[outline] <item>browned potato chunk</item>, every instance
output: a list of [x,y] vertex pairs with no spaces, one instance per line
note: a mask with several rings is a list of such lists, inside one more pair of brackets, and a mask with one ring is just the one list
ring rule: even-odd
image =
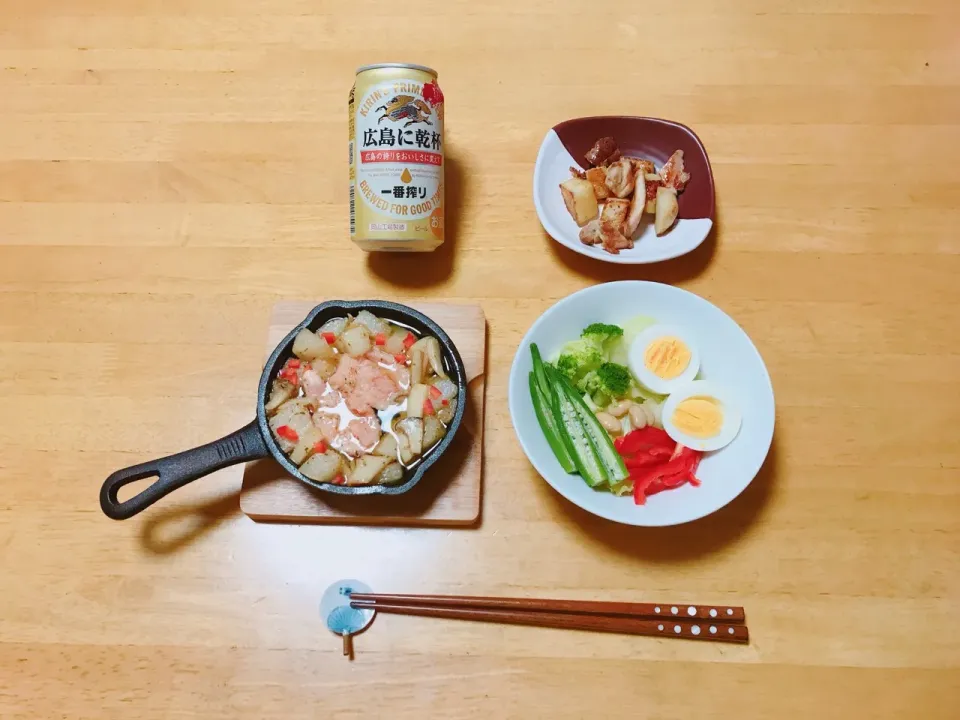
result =
[[606,179],[606,170],[602,167],[590,168],[585,173],[585,179],[592,184],[595,196],[599,202],[608,198],[611,194],[605,183]]
[[598,205],[592,183],[588,180],[576,178],[570,178],[559,185],[567,210],[578,226],[583,226],[598,215]]
[[679,209],[678,206],[677,193],[675,189],[661,186],[657,190],[655,220],[655,229],[658,236],[662,235],[668,231],[673,225],[677,218]]

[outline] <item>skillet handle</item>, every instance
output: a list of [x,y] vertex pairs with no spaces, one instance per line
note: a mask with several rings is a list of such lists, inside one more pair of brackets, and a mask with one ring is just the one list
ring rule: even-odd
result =
[[[193,481],[220,469],[243,462],[266,457],[269,452],[256,420],[246,426],[220,439],[193,449],[119,470],[111,474],[103,483],[100,493],[100,507],[108,517],[117,520],[127,519],[142,511],[169,493]],[[118,500],[118,490],[127,484],[156,475],[156,481],[135,496],[122,502]]]

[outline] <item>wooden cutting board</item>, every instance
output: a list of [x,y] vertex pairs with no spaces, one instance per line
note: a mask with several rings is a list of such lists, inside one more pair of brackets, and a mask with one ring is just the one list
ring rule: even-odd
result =
[[[407,303],[434,320],[448,333],[462,356],[468,381],[468,401],[463,422],[452,445],[412,490],[398,496],[341,496],[319,492],[291,477],[272,458],[248,463],[244,470],[240,506],[244,513],[256,521],[303,524],[316,523],[439,526],[467,526],[477,524],[480,516],[484,403],[486,327],[484,314],[479,305]],[[318,302],[285,301],[274,305],[267,340],[267,356],[290,330],[301,321]]]

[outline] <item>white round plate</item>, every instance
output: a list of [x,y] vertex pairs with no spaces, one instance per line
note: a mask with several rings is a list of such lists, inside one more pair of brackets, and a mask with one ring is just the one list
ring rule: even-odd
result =
[[[679,257],[697,248],[707,237],[713,225],[714,190],[712,172],[704,147],[692,130],[679,124],[657,118],[621,117],[580,118],[562,123],[547,132],[541,145],[534,170],[533,195],[538,218],[546,232],[560,244],[582,255],[615,264],[648,264]],[[640,227],[634,236],[635,247],[615,255],[605,251],[602,247],[585,245],[578,239],[580,230],[565,207],[558,185],[571,177],[570,166],[584,167],[584,158],[572,154],[570,149],[587,136],[589,141],[584,150],[597,138],[605,135],[614,136],[625,154],[651,159],[660,167],[676,149],[684,149],[686,166],[693,176],[687,188],[680,196],[680,218],[668,232],[658,237],[655,232],[651,215],[644,214]]]
[[[771,446],[776,416],[772,383],[760,354],[744,331],[724,312],[696,294],[668,285],[637,280],[597,285],[572,294],[553,305],[534,323],[519,345],[511,370],[508,394],[511,419],[522,448],[538,473],[563,497],[592,514],[620,523],[641,526],[664,526],[680,524],[706,516],[729,503],[745,489],[759,471]],[[554,355],[565,342],[577,338],[584,327],[593,322],[619,323],[639,314],[653,317],[659,322],[687,327],[698,341],[702,377],[729,389],[742,414],[742,426],[736,438],[726,448],[704,455],[697,474],[703,484],[698,487],[687,485],[650,496],[645,505],[636,505],[631,497],[617,497],[609,493],[592,490],[578,475],[564,473],[543,435],[535,415],[529,392],[528,375],[532,368],[530,344],[535,342],[546,359]]]

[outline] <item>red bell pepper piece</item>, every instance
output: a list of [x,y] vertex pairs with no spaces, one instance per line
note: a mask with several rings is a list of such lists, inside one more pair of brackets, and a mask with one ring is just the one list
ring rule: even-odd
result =
[[429,388],[429,394],[434,398],[438,398],[442,397],[442,392],[435,386],[431,385]]
[[321,336],[329,345],[333,345],[336,341],[336,337],[334,333],[329,331],[321,334]]
[[299,439],[298,433],[291,427],[287,425],[281,425],[276,430],[276,434],[282,438],[296,443]]
[[414,345],[416,341],[415,336],[409,331],[403,341],[403,344],[406,349],[408,349]]
[[672,451],[677,444],[661,429],[648,426],[643,428],[632,431],[615,442],[615,446],[622,455],[631,455],[637,453],[646,448],[653,447],[667,447]]
[[321,440],[314,444],[313,449],[315,453],[320,454],[324,454],[327,450],[327,445],[325,441]]
[[375,344],[378,346],[382,346],[386,344],[387,339],[385,333],[379,333],[375,335]]
[[431,400],[425,399],[423,405],[423,415],[428,416],[435,414],[435,409]]
[[339,474],[335,476],[333,480],[333,484],[340,485],[346,484],[345,483],[345,479],[343,475]]
[[394,354],[394,358],[398,364],[405,365],[407,361],[407,356],[402,353]]

